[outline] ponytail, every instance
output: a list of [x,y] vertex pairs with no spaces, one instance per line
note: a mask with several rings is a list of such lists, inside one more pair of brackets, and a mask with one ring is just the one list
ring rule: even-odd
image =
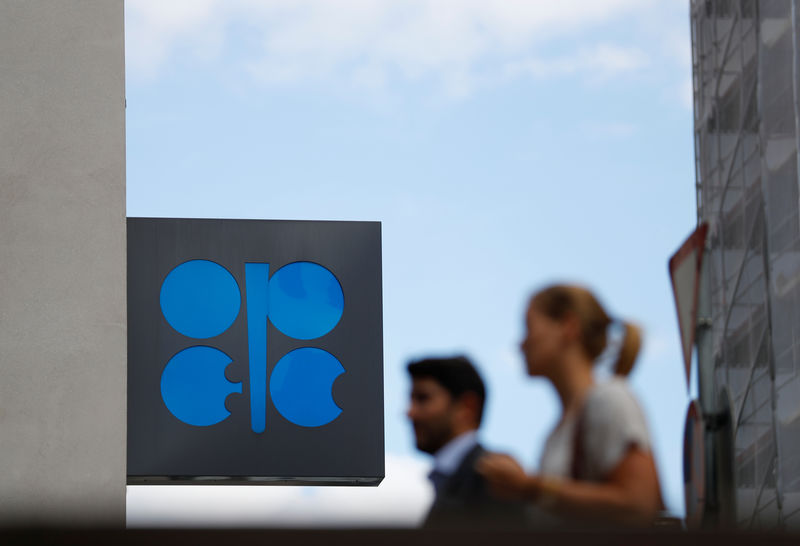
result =
[[637,326],[627,322],[623,322],[624,334],[617,359],[614,368],[614,374],[623,377],[628,375],[631,371],[634,365],[641,346],[642,336],[641,329]]
[[[607,329],[612,320],[592,293],[585,288],[573,285],[552,285],[536,293],[531,300],[531,305],[548,317],[557,321],[563,321],[569,316],[575,316],[580,324],[580,344],[590,360],[595,361],[605,349],[607,344]],[[635,363],[642,341],[641,328],[630,323],[622,321],[621,325],[624,329],[624,334],[613,370],[615,375],[624,377],[630,373]]]

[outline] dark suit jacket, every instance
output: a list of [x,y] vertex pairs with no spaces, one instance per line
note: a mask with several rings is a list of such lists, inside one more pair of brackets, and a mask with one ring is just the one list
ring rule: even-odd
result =
[[482,446],[477,445],[466,454],[456,471],[444,482],[432,505],[424,523],[424,527],[518,527],[524,525],[524,504],[497,499],[490,494],[487,483],[474,467],[479,458],[486,453]]

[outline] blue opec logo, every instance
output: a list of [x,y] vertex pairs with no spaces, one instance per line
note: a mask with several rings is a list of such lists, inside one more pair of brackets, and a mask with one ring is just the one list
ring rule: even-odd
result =
[[[340,321],[344,308],[344,297],[340,283],[328,269],[316,263],[301,261],[285,265],[269,276],[269,263],[245,263],[245,294],[248,346],[251,429],[258,434],[264,432],[266,425],[267,387],[276,410],[290,422],[303,427],[319,427],[334,421],[342,411],[332,399],[332,384],[345,370],[337,358],[328,352],[317,347],[303,347],[290,351],[279,359],[271,374],[267,377],[267,326],[268,320],[284,335],[301,340],[314,340],[332,331]],[[185,262],[171,270],[161,285],[160,305],[164,318],[180,335],[199,340],[214,338],[229,329],[240,314],[242,295],[239,284],[227,269],[213,261],[198,259]],[[163,371],[160,385],[162,400],[171,414],[184,423],[200,427],[217,424],[231,416],[224,403],[229,394],[242,393],[242,383],[229,382],[224,372],[232,360],[226,353],[210,345],[198,344],[182,350],[170,358]]]

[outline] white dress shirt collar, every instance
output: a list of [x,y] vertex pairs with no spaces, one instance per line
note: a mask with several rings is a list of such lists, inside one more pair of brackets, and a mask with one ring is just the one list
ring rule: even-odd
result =
[[463,433],[450,441],[434,454],[434,460],[433,469],[447,475],[453,474],[469,451],[478,443],[476,430]]

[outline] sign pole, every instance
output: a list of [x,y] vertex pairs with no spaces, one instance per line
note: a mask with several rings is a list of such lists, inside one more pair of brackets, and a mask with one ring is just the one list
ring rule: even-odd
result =
[[716,414],[713,351],[711,302],[709,271],[708,261],[704,248],[703,253],[698,294],[698,303],[695,334],[697,350],[698,387],[701,406],[705,415]]
[[697,351],[697,365],[699,400],[705,426],[704,442],[705,470],[704,474],[705,484],[705,508],[703,512],[703,527],[717,528],[718,510],[717,479],[715,468],[716,448],[713,431],[710,426],[713,422],[716,411],[715,399],[711,301],[708,257],[705,248],[699,250],[703,255],[699,282],[697,315],[696,319],[695,336]]

